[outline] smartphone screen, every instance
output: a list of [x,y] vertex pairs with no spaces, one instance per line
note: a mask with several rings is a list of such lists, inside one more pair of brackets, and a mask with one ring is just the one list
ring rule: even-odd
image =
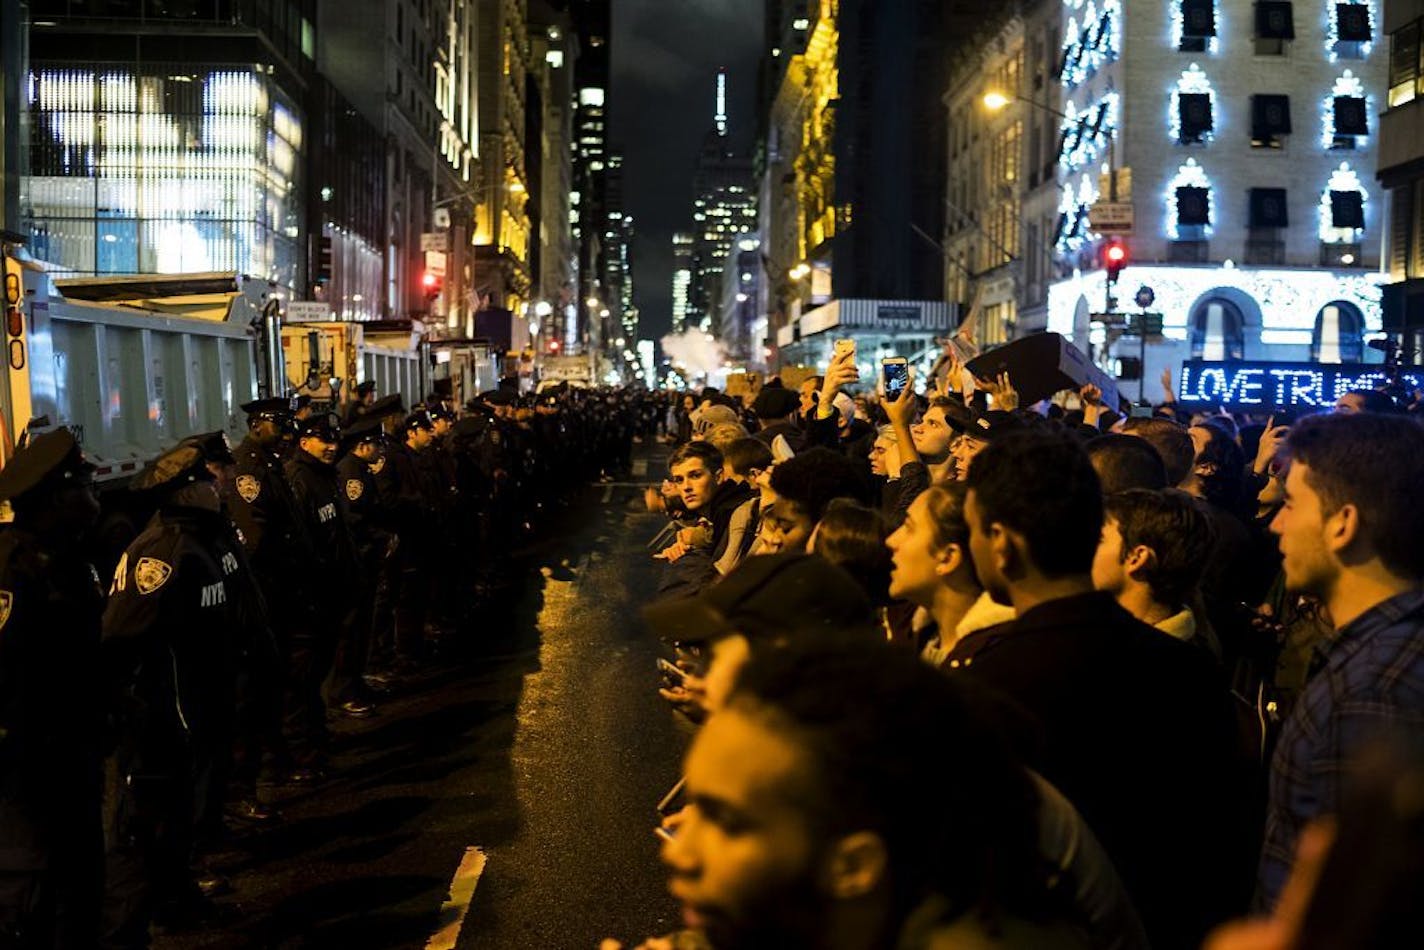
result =
[[904,358],[898,359],[888,359],[882,362],[882,372],[886,399],[892,401],[897,400],[903,392],[909,381],[908,363]]

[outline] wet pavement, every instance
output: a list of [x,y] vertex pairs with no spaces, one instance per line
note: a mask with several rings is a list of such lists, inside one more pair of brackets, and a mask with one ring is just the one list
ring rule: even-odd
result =
[[[603,935],[636,940],[671,929],[676,914],[658,864],[655,804],[675,781],[686,740],[656,693],[658,647],[636,618],[656,586],[656,569],[644,546],[661,522],[643,512],[639,490],[626,484],[591,486],[541,543],[520,554],[514,590],[473,629],[479,659],[438,673],[385,704],[375,719],[337,724],[333,777],[311,791],[271,790],[285,820],[279,827],[242,836],[214,863],[236,886],[220,903],[226,916],[219,928],[161,939],[159,950],[186,948],[595,948]],[[635,476],[647,470],[647,456],[638,460]]]

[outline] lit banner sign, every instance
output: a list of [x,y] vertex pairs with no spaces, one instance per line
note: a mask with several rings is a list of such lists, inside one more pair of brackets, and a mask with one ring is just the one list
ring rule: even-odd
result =
[[[1194,360],[1183,363],[1177,395],[1180,402],[1219,405],[1242,410],[1286,408],[1311,409],[1333,407],[1339,396],[1351,390],[1379,388],[1387,379],[1384,367],[1378,364],[1334,364],[1236,361],[1224,362]],[[1424,389],[1424,369],[1406,368],[1400,371],[1401,381],[1410,389]]]

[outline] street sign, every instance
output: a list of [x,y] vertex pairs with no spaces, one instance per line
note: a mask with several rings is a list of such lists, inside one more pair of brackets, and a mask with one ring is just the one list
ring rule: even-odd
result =
[[443,278],[446,274],[447,256],[443,251],[427,250],[425,254],[425,269],[427,274]]
[[1164,317],[1161,313],[1145,312],[1144,313],[1128,315],[1128,333],[1141,335],[1144,331],[1148,337],[1162,335]]
[[1134,205],[1130,202],[1112,202],[1100,200],[1089,207],[1089,224],[1092,229],[1101,234],[1131,234],[1134,230]]
[[429,232],[421,234],[421,251],[426,252],[444,252],[448,250],[448,232]]
[[285,318],[289,322],[321,322],[331,320],[331,308],[329,303],[321,301],[288,301]]
[[1152,305],[1155,301],[1155,292],[1150,286],[1143,285],[1137,291],[1134,299],[1138,306],[1144,310]]

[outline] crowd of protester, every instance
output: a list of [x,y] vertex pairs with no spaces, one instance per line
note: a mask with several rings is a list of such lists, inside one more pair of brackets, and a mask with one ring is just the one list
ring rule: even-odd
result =
[[334,767],[331,722],[374,718],[385,695],[420,688],[428,673],[461,661],[476,649],[474,617],[509,592],[509,554],[555,522],[554,513],[588,483],[628,472],[633,441],[657,433],[665,400],[647,392],[556,388],[534,396],[507,385],[458,408],[439,390],[416,407],[363,383],[339,414],[301,397],[263,399],[244,405],[248,434],[237,447],[221,431],[194,436],[164,451],[121,489],[99,494],[77,438],[68,428],[34,426],[0,475],[0,497],[10,516],[0,530],[0,949],[114,950],[148,947],[153,935],[221,925],[211,898],[232,888],[209,858],[284,820],[273,799],[320,782]]
[[668,522],[654,545],[663,581],[644,618],[667,648],[659,692],[696,730],[679,783],[659,806],[662,855],[685,926],[640,946],[657,948],[1186,948],[1286,950],[1415,946],[1424,930],[1424,783],[1424,431],[1414,399],[1356,390],[1315,415],[1248,416],[1174,403],[1168,376],[1164,404],[1120,415],[1092,385],[1022,407],[1010,377],[974,380],[951,345],[935,377],[891,400],[857,374],[853,347],[839,348],[826,371],[791,388],[774,376],[756,394],[690,393],[669,413],[667,478],[645,498]]

